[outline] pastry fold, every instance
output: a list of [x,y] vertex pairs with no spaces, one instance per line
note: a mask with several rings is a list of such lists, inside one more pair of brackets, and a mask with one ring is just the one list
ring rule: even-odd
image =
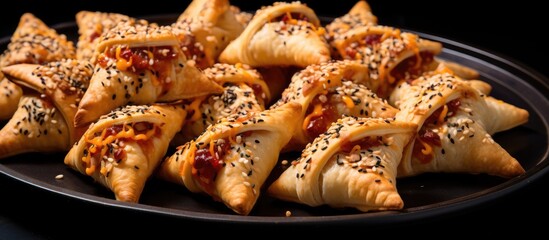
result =
[[302,105],[303,111],[297,118],[301,124],[293,134],[292,140],[285,150],[300,150],[320,134],[326,131],[331,124],[344,115],[360,117],[376,117],[387,118],[394,117],[397,110],[375,94],[376,89],[380,87],[377,81],[370,81],[368,67],[356,61],[338,61],[309,66],[303,70],[294,75],[288,88],[284,91],[280,100],[270,108],[275,108],[288,102],[296,102]]
[[97,182],[111,190],[118,201],[133,202],[138,202],[146,182],[161,161],[167,151],[171,139],[182,126],[186,113],[182,106],[156,104],[158,105],[129,105],[116,109],[110,113],[102,116],[99,120],[90,126],[81,138],[70,150],[65,158],[64,163],[80,173],[90,176]]
[[349,12],[342,16],[334,19],[333,21],[326,26],[327,39],[330,41],[332,39],[336,36],[341,35],[345,33],[354,28],[360,27],[362,26],[377,25],[378,19],[372,12],[371,8],[367,2],[363,0],[358,0],[355,4],[349,11]]
[[161,27],[127,24],[123,23],[118,25],[106,33],[98,44],[96,54],[98,54],[95,70],[88,90],[83,97],[74,120],[75,126],[81,126],[94,121],[111,110],[129,103],[140,105],[158,102],[168,102],[202,96],[222,92],[222,87],[210,80],[187,59],[179,47],[176,36],[172,33],[172,28],[167,26]]
[[528,111],[485,95],[465,81],[454,75],[446,73],[420,78],[410,83],[404,82],[392,93],[390,101],[401,110],[396,115],[397,120],[415,123],[418,125],[416,137],[405,150],[405,156],[401,162],[398,172],[399,177],[411,176],[427,172],[447,172],[482,173],[509,178],[522,174],[524,170],[518,161],[492,139],[491,134],[517,126],[528,121]]
[[344,59],[362,60],[370,69],[370,78],[375,79],[383,83],[384,88],[377,93],[382,97],[388,97],[397,81],[402,80],[412,80],[420,76],[425,72],[436,68],[433,58],[442,51],[442,44],[432,41],[420,38],[418,35],[406,32],[402,32],[398,29],[390,27],[375,25],[377,26],[365,26],[354,28],[343,34],[337,35],[331,43],[332,47],[336,49],[340,56]]
[[42,64],[63,59],[70,59],[75,58],[75,50],[74,45],[71,41],[67,40],[66,36],[62,34],[58,34],[54,29],[50,28],[43,22],[30,13],[26,13],[21,16],[19,24],[11,38],[11,40],[6,49],[0,58],[0,67],[23,63]]
[[245,28],[237,18],[228,0],[193,0],[172,26],[183,50],[189,59],[196,61],[197,67],[201,69],[213,66],[217,61],[218,57],[228,44],[239,36]]
[[21,88],[12,82],[5,78],[1,72],[0,75],[0,109],[2,109],[0,112],[0,120],[5,120],[11,118],[16,110],[18,105],[19,100],[23,93]]
[[[76,51],[76,59],[83,60],[92,61],[92,57],[96,54],[94,52],[102,34],[107,32],[121,22],[137,21],[137,20],[123,14],[93,11],[85,11],[85,10],[77,13],[75,17],[79,35]],[[148,23],[144,20],[139,20],[140,24],[146,25]]]
[[241,64],[233,65],[217,63],[213,66],[204,70],[204,74],[210,79],[224,87],[224,92],[219,95],[211,95],[207,97],[196,98],[191,103],[187,105],[189,116],[186,121],[186,126],[182,131],[182,135],[177,135],[172,144],[181,145],[186,142],[197,137],[205,131],[207,127],[218,122],[221,119],[235,114],[244,116],[251,112],[257,112],[265,110],[265,103],[269,101],[270,94],[269,89],[259,73],[248,66]]
[[27,152],[54,152],[67,151],[80,136],[80,131],[74,127],[72,123],[76,112],[76,107],[87,88],[93,72],[93,68],[89,62],[68,59],[49,63],[44,65],[28,64],[18,64],[3,68],[3,73],[12,81],[27,88],[14,115],[6,125],[0,131],[0,158]]
[[[26,13],[21,16],[20,21],[8,44],[7,48],[0,57],[0,70],[4,67],[21,63],[42,64],[67,58],[74,58],[75,54],[73,43],[67,40],[65,35],[59,34],[53,29],[50,28],[43,22],[30,13]],[[2,110],[0,114],[0,120],[8,119],[13,116],[19,104],[19,100],[22,94],[22,89],[18,86],[10,82],[0,74],[0,109]]]
[[296,2],[288,3],[278,2],[273,5],[258,10],[241,35],[229,44],[219,57],[220,62],[235,64],[238,63],[244,63],[253,67],[268,66],[294,66],[305,67],[309,65],[325,62],[331,59],[330,54],[329,47],[323,37],[324,30],[321,26],[318,18],[312,9],[303,4]]
[[279,199],[305,204],[311,206],[329,205],[336,208],[349,207],[357,208],[362,211],[401,209],[404,204],[396,188],[397,169],[405,146],[415,133],[416,125],[411,123],[400,122],[389,119],[345,117],[333,123],[331,127],[305,148],[299,158],[291,163],[288,167],[268,189],[268,194]]
[[179,147],[175,153],[164,161],[158,171],[158,176],[163,179],[183,185],[192,192],[205,192],[237,213],[243,215],[248,215],[253,208],[260,194],[262,186],[277,162],[281,148],[288,143],[291,137],[291,133],[298,124],[295,117],[301,110],[301,106],[296,103],[290,103],[276,109],[250,113],[244,116],[240,115],[233,115],[208,128],[204,133],[195,140]]

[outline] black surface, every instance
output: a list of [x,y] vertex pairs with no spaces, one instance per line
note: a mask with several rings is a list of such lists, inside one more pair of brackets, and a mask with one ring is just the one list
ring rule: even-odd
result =
[[[370,1],[373,9],[382,24],[404,27],[443,36],[496,52],[503,53],[547,75],[546,63],[538,60],[547,53],[547,49],[535,45],[536,31],[531,31],[542,25],[536,14],[541,8],[527,4],[516,6],[502,6],[497,10],[478,7],[471,1],[460,1],[460,6],[448,7],[440,7],[443,11],[434,9],[430,2],[401,3],[397,4],[380,1]],[[0,176],[1,195],[0,200],[0,239],[24,236],[33,237],[67,236],[61,232],[62,226],[85,230],[91,235],[101,235],[101,224],[92,218],[107,219],[105,224],[118,227],[134,225],[126,234],[135,235],[151,224],[164,226],[156,230],[170,229],[183,232],[197,225],[201,226],[222,227],[224,231],[235,228],[240,232],[246,231],[243,226],[229,223],[216,224],[141,213],[126,209],[92,204],[69,198],[63,198],[58,195]],[[495,224],[499,230],[516,229],[517,225],[527,225],[530,231],[543,222],[534,220],[549,213],[547,203],[549,199],[543,192],[549,181],[547,175],[536,181],[524,183],[523,188],[482,205],[463,209],[451,214],[398,225],[386,224],[375,227],[385,229],[398,227],[404,231],[431,228],[453,229],[458,227],[465,232],[484,228],[488,224]],[[35,6],[33,1],[21,1],[16,4],[21,6],[1,16],[3,25],[1,29],[2,35],[11,34],[15,28],[20,14],[24,11],[32,12],[48,24],[52,25],[60,22],[73,21],[72,16],[80,9],[96,10],[118,12],[136,16],[178,12],[166,1],[155,1],[160,5],[143,8],[131,8],[136,4],[120,3],[99,4],[102,1],[82,1],[59,4],[54,7]],[[338,2],[336,6],[323,6],[316,2],[309,2],[319,15],[330,16],[342,15],[355,1]],[[511,148],[517,144],[531,144],[535,147],[547,148],[547,142],[534,141],[526,134],[521,134],[522,138],[516,140],[503,136],[498,136],[497,141],[503,140]],[[261,226],[262,230],[278,234],[299,229],[297,227],[277,226]],[[345,229],[345,225],[330,225],[308,226],[307,229],[317,232]],[[238,1],[232,1],[236,5],[245,6],[252,9],[260,5]],[[513,14],[522,11],[527,11],[530,15],[520,18]],[[519,153],[525,156],[535,157],[536,151]],[[469,184],[476,183],[475,177],[469,177],[465,180]],[[180,1],[180,11],[186,7],[186,1]],[[498,184],[501,180],[497,179],[484,184]],[[62,220],[56,221],[51,219],[58,215]],[[63,4],[65,11],[56,11]],[[99,193],[108,196],[108,191]],[[505,91],[498,93],[505,97]],[[518,131],[528,131],[521,127]],[[534,26],[525,26],[525,22]]]

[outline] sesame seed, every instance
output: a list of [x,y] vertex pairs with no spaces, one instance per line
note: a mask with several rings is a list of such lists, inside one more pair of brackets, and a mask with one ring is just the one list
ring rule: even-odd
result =
[[64,175],[62,174],[60,174],[56,176],[55,177],[56,180],[60,180],[64,178]]

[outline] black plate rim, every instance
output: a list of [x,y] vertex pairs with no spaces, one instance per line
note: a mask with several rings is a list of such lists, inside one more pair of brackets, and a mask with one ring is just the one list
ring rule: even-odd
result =
[[[264,216],[246,216],[215,213],[206,213],[161,207],[137,203],[127,203],[75,191],[50,184],[20,173],[5,166],[0,161],[0,173],[15,180],[29,185],[41,190],[87,203],[100,205],[105,207],[118,208],[152,214],[196,221],[211,222],[220,222],[232,224],[238,224],[242,223],[260,225],[266,224],[289,225],[309,225],[313,224],[317,226],[328,224],[332,225],[345,224],[375,225],[387,223],[403,223],[453,214],[460,211],[477,207],[507,195],[531,184],[549,172],[549,151],[546,151],[539,163],[524,174],[490,188],[465,196],[422,206],[407,208],[401,211],[390,211],[345,215],[323,216],[294,216],[290,217]],[[506,56],[438,36],[401,28],[405,31],[414,32],[422,37],[443,43],[444,51],[454,52],[486,63],[504,71],[514,71],[510,74],[520,79],[517,75],[522,75],[535,82],[539,86],[534,90],[544,97],[541,103],[549,108],[549,78],[520,62]],[[147,15],[142,18],[153,21],[176,16],[175,14]],[[52,25],[52,28],[59,29],[72,28],[76,26],[75,22],[65,22]],[[548,114],[537,112],[541,116],[547,116],[541,119],[549,132]],[[10,41],[10,36],[0,38],[0,44]],[[532,87],[530,81],[527,87]],[[330,18],[320,18],[325,20]]]

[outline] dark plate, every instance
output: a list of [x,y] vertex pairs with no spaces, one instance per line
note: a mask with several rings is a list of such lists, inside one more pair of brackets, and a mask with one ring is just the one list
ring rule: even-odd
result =
[[[494,135],[494,140],[504,147],[511,155],[518,159],[527,172],[523,175],[510,179],[481,175],[455,174],[429,174],[398,180],[398,189],[405,203],[405,208],[400,211],[362,213],[352,209],[334,209],[327,207],[311,207],[276,200],[265,195],[261,196],[250,216],[240,216],[235,214],[219,202],[215,202],[209,197],[198,194],[192,194],[180,186],[154,179],[148,182],[138,204],[115,201],[111,192],[97,184],[90,178],[70,169],[63,164],[64,154],[25,154],[2,160],[0,164],[0,172],[7,176],[40,189],[52,192],[57,195],[107,208],[117,208],[160,216],[166,216],[189,220],[223,222],[264,224],[268,223],[287,224],[341,224],[358,223],[363,224],[401,223],[430,218],[465,210],[487,203],[524,187],[547,172],[549,163],[548,155],[549,107],[549,80],[544,76],[526,67],[495,55],[454,41],[427,34],[418,33],[423,37],[443,43],[445,48],[440,58],[453,61],[475,69],[481,74],[481,79],[493,85],[492,96],[528,110],[531,114],[528,123],[510,130]],[[77,27],[71,22],[53,26],[61,33],[65,33],[74,42],[77,38]],[[148,16],[151,21],[166,24],[173,22],[178,15]],[[4,49],[10,38],[0,38],[0,49]],[[63,174],[65,179],[59,180],[54,179],[57,174]],[[292,217],[284,217],[286,210],[292,211]]]

